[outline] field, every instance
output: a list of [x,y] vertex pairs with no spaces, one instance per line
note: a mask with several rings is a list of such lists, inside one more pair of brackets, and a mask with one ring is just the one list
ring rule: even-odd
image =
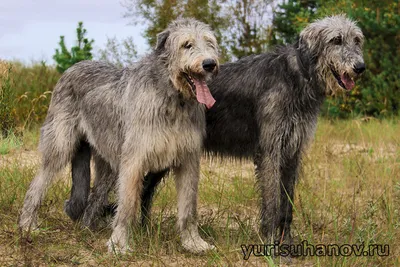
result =
[[374,256],[331,256],[281,257],[251,256],[246,261],[240,245],[261,244],[261,238],[258,234],[258,194],[255,186],[254,167],[251,162],[212,158],[203,158],[202,164],[199,200],[199,217],[202,235],[216,246],[218,250],[202,255],[193,255],[182,251],[176,226],[176,194],[172,176],[165,180],[156,196],[151,225],[148,229],[132,229],[133,252],[125,256],[112,256],[107,254],[105,243],[112,232],[105,222],[103,229],[95,232],[81,228],[70,220],[63,212],[63,203],[69,196],[71,179],[68,170],[61,174],[59,180],[51,187],[39,212],[40,230],[32,233],[30,238],[21,238],[17,225],[18,214],[27,188],[37,169],[40,158],[36,151],[39,129],[26,131],[22,136],[11,135],[6,139],[0,140],[0,266],[61,266],[79,265],[86,266],[232,266],[384,266],[400,266],[400,124],[397,120],[371,121],[354,120],[348,121],[334,121],[320,120],[315,138],[304,159],[302,172],[295,195],[293,233],[297,240],[304,240],[312,245],[323,244],[363,244],[366,250],[370,244],[389,245],[389,256],[380,256],[373,250]]

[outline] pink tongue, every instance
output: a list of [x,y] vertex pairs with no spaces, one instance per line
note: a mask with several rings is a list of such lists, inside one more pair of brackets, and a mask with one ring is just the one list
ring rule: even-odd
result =
[[203,80],[198,81],[200,80],[193,79],[194,82],[196,87],[196,93],[197,101],[206,105],[207,108],[209,109],[214,105],[216,101],[215,100],[211,94],[207,85]]
[[344,84],[347,90],[351,90],[355,85],[355,83],[347,74],[343,74],[342,76],[341,74],[341,80]]

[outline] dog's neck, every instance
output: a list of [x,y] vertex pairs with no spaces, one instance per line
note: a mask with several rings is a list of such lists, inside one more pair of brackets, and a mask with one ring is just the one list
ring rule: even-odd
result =
[[310,79],[309,70],[310,69],[306,67],[309,62],[304,62],[307,61],[308,61],[308,59],[304,59],[301,53],[302,53],[299,48],[296,48],[296,57],[298,65],[298,66],[304,77],[308,80]]
[[308,47],[300,40],[295,43],[294,47],[296,56],[297,63],[300,71],[304,77],[307,81],[312,83],[319,88],[321,88],[321,92],[318,92],[324,95],[321,97],[324,98],[326,90],[324,89],[326,85],[325,81],[322,81],[317,73],[316,67],[317,63],[318,57],[310,51]]
[[296,57],[298,65],[298,66],[304,77],[308,80],[311,78],[312,73],[310,73],[315,60],[308,49],[307,49],[300,39],[294,45],[294,46],[296,53]]
[[299,70],[304,78],[308,86],[305,86],[306,91],[304,91],[306,98],[312,101],[318,101],[318,108],[321,106],[326,96],[324,88],[324,84],[322,84],[317,74],[316,69],[316,64],[317,58],[310,51],[310,50],[298,41],[294,45],[295,54]]

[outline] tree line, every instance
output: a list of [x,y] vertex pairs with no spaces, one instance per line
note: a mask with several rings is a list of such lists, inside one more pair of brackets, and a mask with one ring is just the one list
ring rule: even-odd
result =
[[135,23],[145,22],[148,26],[143,34],[151,47],[155,42],[156,34],[166,28],[169,22],[179,17],[193,17],[210,25],[216,33],[221,47],[222,61],[235,60],[247,55],[261,53],[276,45],[291,43],[295,42],[301,30],[309,23],[318,18],[330,15],[342,13],[357,21],[365,36],[364,54],[367,70],[359,82],[357,87],[349,93],[345,93],[329,97],[323,108],[323,116],[346,118],[357,116],[370,117],[383,117],[399,115],[400,101],[400,1],[336,0],[286,0],[282,1],[268,0],[126,0],[125,5],[127,10],[125,16]]
[[[323,105],[322,116],[330,118],[367,118],[372,117],[381,118],[399,116],[400,102],[400,1],[331,0],[193,0],[125,0],[125,17],[133,23],[143,23],[147,26],[143,34],[149,45],[154,46],[157,33],[161,32],[173,20],[179,17],[193,17],[210,25],[216,33],[221,49],[221,62],[233,61],[248,55],[262,53],[271,49],[275,46],[295,42],[301,30],[309,23],[318,18],[335,14],[343,13],[357,21],[365,36],[364,54],[367,70],[352,91],[329,96]],[[25,66],[19,63],[0,62],[0,133],[5,136],[10,129],[21,128],[21,131],[33,124],[42,122],[46,114],[51,92],[61,73],[73,64],[84,59],[99,59],[111,62],[119,66],[127,66],[138,59],[134,36],[121,41],[115,38],[109,38],[105,48],[96,53],[92,52],[93,39],[89,39],[87,30],[79,23],[76,32],[76,45],[69,49],[65,46],[64,37],[60,37],[59,46],[53,57],[57,63],[56,70],[44,63],[32,66]]]

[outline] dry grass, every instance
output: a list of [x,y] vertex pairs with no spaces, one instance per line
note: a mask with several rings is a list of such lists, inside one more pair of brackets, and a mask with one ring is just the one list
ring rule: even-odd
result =
[[44,265],[123,266],[130,265],[151,266],[155,265],[180,266],[258,266],[291,264],[295,266],[387,266],[400,265],[400,209],[400,124],[396,121],[371,122],[349,121],[330,122],[321,120],[315,139],[304,161],[304,168],[296,191],[293,233],[301,240],[306,240],[311,244],[389,244],[391,254],[386,257],[308,257],[288,259],[251,256],[246,262],[241,251],[241,244],[259,244],[261,240],[257,232],[258,196],[254,183],[253,165],[249,162],[235,162],[204,158],[202,164],[202,175],[199,199],[199,215],[203,236],[218,247],[217,251],[202,255],[192,255],[181,251],[178,234],[175,227],[176,203],[173,179],[167,179],[160,189],[156,197],[151,227],[147,230],[133,229],[132,239],[134,250],[132,254],[121,257],[111,256],[106,253],[105,243],[111,232],[108,226],[97,232],[81,229],[69,220],[62,210],[64,200],[68,198],[71,183],[67,173],[51,187],[40,210],[40,231],[33,233],[30,239],[21,239],[16,225],[18,213],[27,187],[37,168],[37,154],[33,152],[37,139],[37,134],[27,133],[22,141],[23,145],[0,158],[0,265]]
[[[29,65],[24,65],[18,62],[9,62],[0,60],[0,93],[7,93],[2,100],[0,96],[0,108],[11,114],[5,117],[12,119],[15,128],[7,129],[16,132],[23,132],[31,126],[43,122],[46,115],[50,100],[50,94],[61,75],[52,66],[48,66],[43,62],[33,62]],[[2,117],[0,112],[0,119]]]
[[[7,78],[9,67],[9,63],[0,59],[0,77],[5,78]],[[0,85],[1,87],[1,83]]]

